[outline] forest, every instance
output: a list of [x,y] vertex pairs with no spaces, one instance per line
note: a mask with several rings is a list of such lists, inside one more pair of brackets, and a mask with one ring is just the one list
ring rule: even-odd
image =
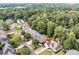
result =
[[23,20],[28,22],[32,28],[33,29],[39,32],[40,34],[47,35],[47,36],[52,38],[56,41],[55,39],[58,38],[59,43],[62,45],[65,50],[74,49],[79,51],[79,4],[29,4],[27,7],[25,3],[25,8],[12,8],[4,9],[0,9],[0,20],[2,20],[6,21],[7,19],[11,19],[15,21],[15,23],[17,19],[23,19]]

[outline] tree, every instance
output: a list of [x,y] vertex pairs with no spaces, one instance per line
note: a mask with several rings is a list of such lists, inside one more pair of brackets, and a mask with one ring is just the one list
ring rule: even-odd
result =
[[23,21],[27,21],[28,17],[28,15],[24,15],[23,19],[25,20]]
[[39,21],[38,23],[37,21],[37,25],[36,29],[39,33],[44,34],[46,33],[46,25],[43,21]]
[[22,28],[21,35],[24,35],[25,33],[25,32]]
[[15,14],[15,19],[23,19],[23,14],[20,12],[19,12]]
[[69,32],[71,33],[67,33],[67,37],[65,41],[64,40],[64,44],[63,44],[65,49],[74,49],[75,48],[74,44],[75,45],[76,38],[74,32]]
[[54,34],[54,30],[56,26],[56,24],[51,21],[50,20],[47,24],[47,34],[48,36],[52,36]]
[[72,27],[74,24],[74,22],[72,18],[69,20],[69,27]]
[[0,41],[0,50],[2,50],[3,46],[3,44],[1,40]]
[[14,35],[12,39],[10,39],[10,44],[14,46],[18,46],[21,42],[21,39],[19,35],[14,36],[16,35]]
[[3,14],[1,11],[0,15],[0,19],[4,19],[2,20],[6,21],[6,15],[3,11]]
[[54,31],[54,35],[60,38],[61,38],[61,37],[65,31],[65,30],[66,29],[61,26],[57,26]]
[[79,51],[79,42],[75,41],[74,49]]
[[32,20],[32,29],[36,30],[37,22],[35,19],[33,22]]
[[71,44],[70,43],[70,39],[69,41],[68,39],[64,41],[63,44],[64,48],[66,49],[70,49]]
[[0,41],[0,48],[1,48],[3,44],[2,45],[2,41]]
[[75,27],[74,25],[72,29],[76,36],[76,39],[79,39],[79,23],[75,25]]
[[22,26],[21,25],[17,25],[16,28],[18,30],[22,29]]
[[26,37],[27,41],[29,41],[30,35],[29,33],[25,32],[24,37],[25,39]]
[[5,22],[3,22],[2,25],[4,30],[6,31],[10,29],[10,25]]
[[34,40],[33,38],[32,43],[36,48],[39,46],[39,41],[35,39]]
[[27,48],[20,48],[22,49],[18,49],[16,53],[18,54],[16,55],[30,55],[31,51]]
[[10,12],[7,13],[6,18],[9,19],[14,19],[14,13],[10,11]]
[[60,40],[60,44],[63,45],[63,43],[66,39],[66,32],[64,32],[61,37]]

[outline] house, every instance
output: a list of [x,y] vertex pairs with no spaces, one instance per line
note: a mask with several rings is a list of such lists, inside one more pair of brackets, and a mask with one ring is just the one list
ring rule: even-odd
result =
[[50,47],[54,52],[58,52],[61,48],[62,50],[62,46],[56,42],[54,41],[52,41]]
[[42,35],[41,35],[39,39],[40,42],[46,42],[48,38],[46,37],[48,36]]
[[8,40],[7,34],[4,32],[6,31],[0,30],[0,38],[3,42],[4,41]]
[[20,45],[16,48],[16,52],[19,48],[20,49],[24,47],[26,45],[22,44]]
[[75,50],[68,50],[66,53],[66,55],[79,55],[79,51]]
[[44,35],[41,35],[40,33],[36,31],[31,29],[30,25],[26,22],[22,21],[24,20],[19,20],[21,23],[23,30],[31,35],[31,37],[32,37],[42,43],[43,41],[44,43],[47,39],[48,38]]
[[8,43],[8,38],[6,32],[2,30],[0,30],[0,39],[3,43],[3,46],[1,51],[0,52],[1,55],[4,55],[15,54],[15,51],[13,47],[9,44]]
[[24,24],[24,21],[21,19],[17,19],[17,23],[20,24]]
[[52,40],[50,41],[46,41],[46,43],[44,44],[46,48],[50,48],[51,49],[55,52],[58,52],[61,48],[62,50],[62,46],[54,41]]
[[20,19],[18,19],[17,22],[19,25],[21,23]]
[[46,41],[46,43],[44,44],[46,48],[50,48],[51,41]]
[[16,53],[14,47],[13,48],[10,44],[6,43],[5,44],[2,51],[4,52],[1,54],[6,55],[15,55]]
[[1,49],[0,51],[0,55],[2,55],[3,51]]
[[10,26],[13,22],[13,20],[12,19],[6,19],[6,24],[7,22]]
[[16,29],[17,23],[14,23],[10,25],[10,30],[12,31],[16,31]]

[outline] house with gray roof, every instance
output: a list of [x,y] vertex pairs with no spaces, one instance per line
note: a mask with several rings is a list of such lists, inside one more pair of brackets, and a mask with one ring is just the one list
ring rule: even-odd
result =
[[13,20],[12,19],[6,19],[6,24],[7,22],[10,26],[13,22]]
[[50,41],[46,41],[46,43],[44,44],[46,48],[50,48],[51,49],[55,52],[58,52],[61,48],[62,50],[62,46],[54,41],[52,40]]
[[47,43],[44,45],[47,46],[53,50],[55,52],[60,51],[58,50],[62,49],[62,46],[56,42],[55,41],[51,41],[49,45],[48,46],[48,42],[45,41],[47,41],[48,37],[44,35],[42,35],[38,32],[34,30],[31,29],[28,23],[23,21],[24,20],[18,20],[21,22],[19,22],[22,26],[23,30],[31,35],[31,37],[32,37],[42,43],[45,42]]
[[3,55],[15,55],[16,53],[15,48],[14,50],[14,46],[13,48],[10,44],[6,43],[4,46],[2,52],[3,50]]
[[48,39],[47,38],[45,35],[41,35],[40,33],[36,31],[31,29],[28,23],[23,21],[24,20],[19,20],[22,26],[23,30],[31,35],[31,37],[32,37],[40,42],[44,42]]
[[4,44],[2,48],[2,50],[0,50],[0,54],[3,55],[14,55],[15,54],[15,50],[14,47],[12,47],[9,43],[8,45],[8,41],[9,37],[8,39],[6,32],[2,30],[0,30],[0,39],[3,43]]
[[4,32],[6,31],[0,30],[0,40],[4,41],[8,40],[7,34]]
[[66,55],[79,55],[79,51],[75,50],[68,50],[66,53]]

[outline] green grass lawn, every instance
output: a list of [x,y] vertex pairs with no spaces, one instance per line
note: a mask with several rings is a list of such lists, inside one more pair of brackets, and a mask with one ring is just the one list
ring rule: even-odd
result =
[[54,53],[51,49],[48,49],[39,54],[40,55],[64,55],[64,54],[63,50],[59,51],[58,53]]
[[51,49],[48,49],[39,54],[40,55],[54,55],[54,54]]
[[64,55],[65,53],[64,54],[63,49],[59,51],[56,55]]

